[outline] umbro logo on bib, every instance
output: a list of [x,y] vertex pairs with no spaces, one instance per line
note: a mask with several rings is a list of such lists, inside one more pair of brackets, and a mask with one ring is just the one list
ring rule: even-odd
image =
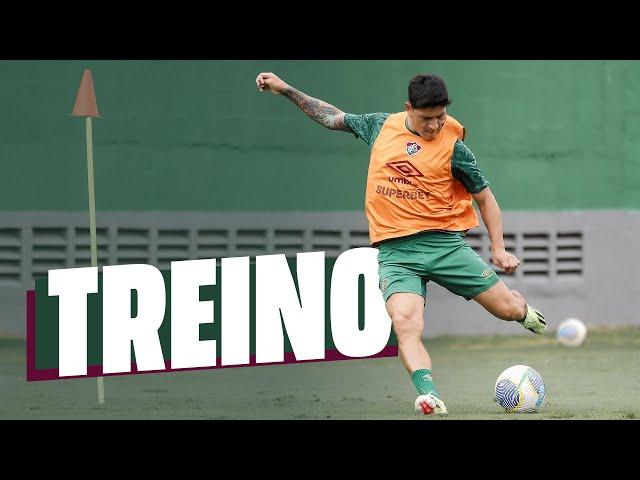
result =
[[422,147],[415,142],[413,141],[411,142],[407,142],[406,146],[406,150],[408,155],[411,156],[417,153]]
[[402,160],[404,161],[399,161],[387,163],[386,165],[405,177],[423,177],[422,173],[410,162],[406,160]]

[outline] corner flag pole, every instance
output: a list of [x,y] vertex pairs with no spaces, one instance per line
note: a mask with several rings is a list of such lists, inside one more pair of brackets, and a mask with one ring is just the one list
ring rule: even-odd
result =
[[[97,254],[96,221],[95,210],[95,198],[93,156],[92,123],[92,118],[99,118],[96,98],[90,69],[85,69],[83,74],[72,114],[72,116],[86,117],[86,136],[87,158],[88,186],[89,209],[90,231],[91,263],[93,267],[98,267]],[[98,401],[101,405],[105,403],[103,377],[97,377]]]

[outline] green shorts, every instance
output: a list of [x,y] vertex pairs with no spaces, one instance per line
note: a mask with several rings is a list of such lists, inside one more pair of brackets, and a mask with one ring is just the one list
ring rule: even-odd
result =
[[500,278],[464,240],[464,234],[455,232],[450,233],[433,231],[385,241],[378,246],[379,251],[378,256],[380,284],[385,303],[393,293],[415,293],[426,299],[426,283],[431,280],[455,294],[470,300],[499,282]]

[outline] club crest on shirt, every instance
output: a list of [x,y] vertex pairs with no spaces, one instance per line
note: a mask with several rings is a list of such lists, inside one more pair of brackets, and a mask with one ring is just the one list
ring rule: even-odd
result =
[[406,150],[408,155],[411,156],[417,153],[421,148],[422,147],[415,142],[413,141],[409,142],[407,142],[406,146]]

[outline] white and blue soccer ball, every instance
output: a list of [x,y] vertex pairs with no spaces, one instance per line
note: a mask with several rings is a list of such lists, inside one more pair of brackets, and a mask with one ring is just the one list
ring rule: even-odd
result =
[[583,322],[575,318],[569,318],[560,323],[557,330],[556,335],[557,340],[563,345],[572,347],[576,347],[582,345],[586,338],[587,332],[587,328]]
[[499,376],[495,385],[495,393],[497,403],[510,413],[533,413],[538,411],[544,401],[546,390],[544,382],[540,374],[531,367],[523,365],[515,365],[503,371]]

